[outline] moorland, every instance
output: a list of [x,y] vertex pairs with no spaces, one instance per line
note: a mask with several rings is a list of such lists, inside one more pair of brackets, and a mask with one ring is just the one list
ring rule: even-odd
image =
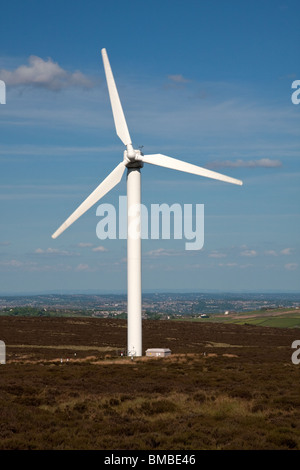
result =
[[126,320],[96,318],[0,316],[0,339],[6,342],[6,364],[0,366],[0,449],[101,449],[162,450],[275,449],[300,450],[300,367],[291,362],[292,342],[300,338],[299,330],[295,328],[279,328],[246,324],[160,320],[143,320],[143,350],[152,347],[166,347],[171,349],[172,355],[166,358],[129,358],[124,355],[126,346]]

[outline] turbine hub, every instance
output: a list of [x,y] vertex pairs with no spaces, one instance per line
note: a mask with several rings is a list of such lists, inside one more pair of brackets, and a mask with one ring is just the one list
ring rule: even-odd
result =
[[141,160],[142,155],[143,155],[141,151],[132,148],[124,151],[124,160],[126,167],[131,168],[141,168],[143,167],[143,163]]

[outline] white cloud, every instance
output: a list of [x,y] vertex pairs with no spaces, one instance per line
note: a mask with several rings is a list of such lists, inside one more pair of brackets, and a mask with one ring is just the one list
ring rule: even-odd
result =
[[46,60],[36,56],[32,55],[28,58],[29,65],[22,65],[12,71],[4,69],[0,70],[0,76],[7,86],[26,86],[41,87],[53,90],[60,90],[64,88],[71,87],[91,88],[93,85],[92,81],[80,71],[76,71],[72,73],[68,72],[50,58]]
[[293,271],[297,269],[298,267],[298,263],[286,263],[288,264],[284,264],[286,265],[284,266],[286,270]]
[[88,271],[90,268],[88,264],[79,264],[75,269],[75,271]]
[[152,250],[150,251],[145,253],[145,255],[151,257],[170,256],[177,256],[183,254],[180,252],[178,252],[174,250],[169,249],[159,248],[160,249]]
[[0,262],[0,266],[8,267],[12,267],[17,268],[23,266],[23,263],[17,260],[13,259],[12,260],[4,261]]
[[248,168],[255,168],[260,167],[265,168],[269,168],[282,167],[282,162],[277,159],[263,158],[255,160],[247,160],[237,159],[234,161],[229,160],[212,162],[206,166],[208,166],[211,168],[219,168],[223,167],[232,168],[237,168],[241,167]]
[[212,258],[223,258],[227,256],[226,254],[217,252],[218,251],[212,251],[208,256]]
[[242,256],[249,257],[253,257],[257,256],[257,252],[254,250],[247,249],[243,251],[239,254]]
[[190,80],[187,79],[180,74],[176,74],[174,75],[168,75],[168,79],[172,81],[172,82],[179,83],[186,83],[190,81]]
[[98,246],[94,248],[91,250],[94,252],[104,252],[109,251],[103,246]]
[[286,248],[280,251],[282,252],[279,252],[283,255],[291,255],[292,249],[290,248]]
[[219,263],[218,266],[223,267],[233,267],[238,266],[238,264],[233,262],[230,263],[230,262],[226,263]]
[[267,250],[263,253],[266,255],[270,256],[287,255],[291,255],[293,250],[291,250],[293,249],[289,247],[284,249],[283,249],[279,252],[278,253],[274,250]]
[[275,250],[266,250],[264,253],[265,255],[270,256],[277,256],[277,254]]
[[79,253],[66,251],[67,250],[61,250],[54,248],[49,248],[45,249],[37,248],[34,252],[35,254],[44,255],[49,255],[68,256],[79,256]]
[[52,266],[48,265],[39,265],[38,263],[31,261],[25,261],[25,262],[14,259],[0,262],[0,268],[7,268],[8,270],[13,269],[19,270],[25,272],[47,272],[54,271],[52,272],[70,271],[72,268],[64,263],[56,263]]

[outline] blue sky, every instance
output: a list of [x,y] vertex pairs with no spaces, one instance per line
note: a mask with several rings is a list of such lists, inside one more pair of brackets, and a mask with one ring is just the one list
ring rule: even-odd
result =
[[[3,19],[0,34],[0,79],[5,80],[7,92],[6,105],[0,105],[0,218],[0,293],[62,291],[126,291],[126,240],[99,240],[96,235],[98,203],[55,241],[50,235],[122,159],[123,145],[116,135],[108,96],[100,50],[105,47],[108,53],[134,146],[143,145],[143,153],[162,153],[244,180],[244,186],[240,187],[148,165],[142,169],[142,201],[149,209],[151,203],[205,204],[204,248],[198,251],[185,251],[185,240],[143,240],[143,290],[299,291],[300,277],[299,211],[300,149],[300,106],[292,103],[292,82],[300,79],[298,45],[300,40],[299,1],[289,0],[240,1],[236,0],[186,1],[164,0],[148,2],[138,1],[11,1],[2,6],[1,15]],[[100,202],[118,205],[118,197],[126,194],[126,177],[120,184]]]

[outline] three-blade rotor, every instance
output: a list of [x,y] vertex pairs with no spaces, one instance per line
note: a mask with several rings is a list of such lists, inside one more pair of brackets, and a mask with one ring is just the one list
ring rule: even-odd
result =
[[102,56],[113,115],[117,135],[126,147],[125,155],[124,159],[82,203],[55,232],[51,238],[56,238],[89,209],[120,182],[126,167],[135,162],[139,162],[146,163],[170,169],[172,169],[234,184],[243,185],[242,181],[189,163],[170,157],[161,154],[147,155],[143,155],[140,151],[133,149],[132,143],[117,89],[107,54],[106,49],[101,49]]

